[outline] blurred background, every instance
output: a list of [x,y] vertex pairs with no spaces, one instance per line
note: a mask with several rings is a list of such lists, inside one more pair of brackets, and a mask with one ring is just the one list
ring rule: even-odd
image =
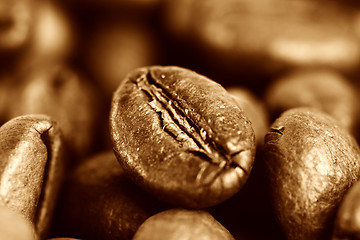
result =
[[[59,116],[69,116],[64,122],[70,123],[89,121],[91,114],[108,113],[112,94],[128,72],[138,67],[149,65],[175,65],[185,67],[204,75],[226,87],[238,86],[245,87],[258,97],[263,98],[270,83],[294,71],[330,70],[356,85],[359,74],[360,52],[359,44],[360,24],[359,4],[354,1],[290,0],[227,0],[223,1],[209,0],[194,1],[190,0],[107,0],[101,1],[85,0],[0,0],[0,118],[3,122],[11,117],[30,111],[52,111],[44,106],[39,106],[39,99],[47,99],[54,102]],[[76,144],[86,152],[91,143],[79,143],[86,140],[75,140]],[[84,109],[86,104],[78,103],[82,101],[95,106],[90,109]],[[100,121],[88,123],[93,128],[101,125]],[[57,90],[58,95],[41,93],[45,89],[49,92]],[[76,112],[78,117],[69,117]],[[78,127],[86,127],[78,123]]]

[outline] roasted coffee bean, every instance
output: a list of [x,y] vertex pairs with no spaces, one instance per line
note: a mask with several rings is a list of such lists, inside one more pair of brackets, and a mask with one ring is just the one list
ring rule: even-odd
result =
[[13,211],[6,207],[2,206],[0,206],[0,239],[7,240],[33,240],[37,239],[33,225],[26,219],[20,214],[14,211]]
[[46,115],[28,115],[15,118],[7,122],[0,127],[0,174],[1,178],[0,185],[0,205],[4,205],[21,214],[35,225],[35,230],[41,239],[45,237],[49,229],[49,226],[56,202],[64,171],[64,152],[61,132],[58,123]]
[[139,228],[133,238],[133,240],[176,240],[181,239],[196,240],[200,239],[225,240],[234,240],[233,236],[215,219],[206,211],[197,210],[175,209],[172,209],[158,213],[146,220]]
[[250,90],[243,87],[236,86],[225,88],[235,99],[239,106],[244,112],[251,122],[254,130],[256,142],[257,146],[262,146],[264,142],[264,137],[268,130],[269,126],[269,118],[267,109],[265,108],[265,104],[253,94]]
[[111,240],[127,240],[131,239],[136,230],[147,218],[160,211],[167,209],[166,205],[159,201],[149,194],[141,189],[130,181],[125,175],[112,150],[95,155],[79,164],[70,174],[65,184],[59,201],[58,210],[55,219],[53,237],[62,236],[68,236],[90,240],[104,239]]
[[284,112],[272,125],[270,131],[266,136],[264,148],[268,172],[268,181],[270,182],[272,197],[276,214],[288,239],[329,239],[332,231],[331,227],[335,217],[336,211],[345,193],[360,177],[360,149],[355,140],[330,116],[316,109],[302,108],[295,108]]
[[[168,0],[164,11],[163,22],[167,30],[178,38],[191,43],[196,54],[192,53],[191,57],[198,57],[212,67],[225,74],[225,70],[245,74],[259,75],[274,74],[293,67],[314,66],[328,66],[334,69],[350,72],[357,71],[360,57],[359,44],[357,33],[357,11],[352,8],[347,7],[336,1],[331,1],[326,4],[322,1],[300,0],[293,1],[275,0],[225,0],[221,1],[213,0],[202,0],[198,1],[184,0],[174,1]],[[243,79],[237,79],[243,83],[250,82]]]
[[60,62],[51,62],[36,65],[30,70],[22,73],[23,77],[21,84],[14,89],[13,97],[9,103],[8,118],[12,118],[18,116],[26,114],[46,114],[56,119],[61,126],[65,142],[72,153],[80,158],[89,154],[93,151],[97,134],[97,130],[100,126],[102,102],[101,98],[97,92],[95,86],[90,82],[78,70]]
[[358,134],[358,125],[360,118],[360,106],[356,104],[359,100],[358,94],[359,90],[356,85],[352,84],[348,79],[332,69],[298,69],[287,74],[277,79],[268,86],[265,96],[265,101],[269,110],[275,119],[285,110],[296,107],[314,107],[330,115],[334,118],[346,129],[355,136]]
[[351,187],[344,197],[338,210],[336,218],[334,225],[334,230],[332,238],[334,240],[356,240],[360,239],[360,223],[358,219],[360,208],[360,180]]
[[[0,62],[4,57],[0,71],[0,74],[2,69],[6,74],[10,74],[14,81],[19,82],[23,78],[22,74],[26,75],[35,67],[41,64],[46,70],[47,66],[42,65],[50,62],[59,62],[61,63],[68,62],[75,52],[75,48],[77,40],[77,36],[74,29],[73,23],[70,23],[68,14],[65,13],[58,1],[40,1],[24,0],[31,2],[32,5],[36,5],[36,16],[31,18],[32,25],[31,29],[31,33],[27,44],[20,49],[16,54],[14,53],[3,56],[3,54],[0,57]],[[20,7],[16,11],[22,11]],[[15,2],[20,0],[14,0]]]
[[12,52],[20,49],[27,43],[31,37],[32,29],[36,14],[37,1],[25,0],[2,0],[0,3],[0,53],[3,55],[9,52]]
[[114,94],[110,118],[110,127],[114,150],[121,165],[134,182],[161,200],[180,206],[195,208],[201,208],[217,204],[234,195],[245,183],[252,168],[255,150],[254,132],[249,121],[228,92],[223,87],[207,78],[187,69],[173,66],[153,66],[134,70],[129,74]]
[[61,6],[58,1],[42,1],[37,8],[37,16],[34,18],[33,29],[30,43],[26,50],[26,56],[33,64],[34,61],[67,60],[74,51],[76,40],[75,30],[70,21],[70,17]]

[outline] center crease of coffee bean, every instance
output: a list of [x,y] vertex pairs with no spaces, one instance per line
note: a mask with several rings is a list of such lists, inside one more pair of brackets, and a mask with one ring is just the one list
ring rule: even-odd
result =
[[209,162],[217,165],[221,168],[228,166],[236,167],[231,160],[231,156],[227,154],[210,138],[211,134],[209,134],[202,128],[194,123],[188,115],[189,111],[188,109],[184,109],[176,100],[172,99],[171,94],[169,93],[156,82],[149,73],[140,77],[136,81],[137,87],[143,91],[149,98],[149,104],[159,115],[162,129],[173,137],[181,144],[186,147],[188,152],[198,156]]

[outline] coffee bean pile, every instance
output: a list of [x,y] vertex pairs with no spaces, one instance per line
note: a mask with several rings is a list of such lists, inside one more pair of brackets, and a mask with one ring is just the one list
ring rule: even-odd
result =
[[358,220],[360,205],[360,104],[360,4],[355,1],[286,0],[102,0],[2,0],[0,7],[0,239],[20,240],[116,240],[234,239],[239,240],[279,239],[360,240],[360,224]]

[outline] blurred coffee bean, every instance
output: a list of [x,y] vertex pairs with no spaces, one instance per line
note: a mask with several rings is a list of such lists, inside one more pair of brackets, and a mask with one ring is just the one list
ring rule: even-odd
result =
[[160,211],[165,210],[167,206],[155,199],[150,195],[139,188],[126,177],[112,150],[95,155],[82,163],[70,173],[62,192],[55,222],[53,237],[60,236],[68,236],[90,240],[94,239],[123,240],[131,239],[136,230],[147,218]]
[[251,122],[254,130],[257,147],[261,147],[264,143],[264,137],[267,132],[269,128],[269,119],[268,112],[266,108],[264,103],[248,89],[243,87],[236,86],[232,86],[225,89],[233,96],[235,100],[239,106],[244,112]]
[[181,239],[194,240],[202,239],[223,240],[234,240],[234,239],[230,232],[226,229],[207,212],[206,211],[181,209],[169,209],[152,216],[143,223],[136,232],[132,240],[177,240]]
[[342,200],[340,207],[339,207],[334,225],[334,232],[332,238],[334,240],[345,240],[347,239],[356,240],[360,239],[360,224],[359,220],[360,210],[360,183],[359,181],[353,185],[348,191]]
[[74,30],[72,24],[69,14],[54,0],[42,0],[37,10],[37,15],[34,19],[34,27],[28,54],[31,59],[30,61],[35,61],[37,57],[40,61],[45,61],[39,59],[52,60],[57,60],[58,61],[66,59],[73,53],[76,40],[75,28]]
[[[291,68],[309,66],[325,66],[346,72],[358,71],[358,67],[360,60],[360,54],[358,29],[356,22],[358,11],[347,7],[336,1],[323,1],[297,0],[293,1],[275,0],[226,0],[222,1],[212,0],[202,0],[198,1],[186,0],[173,1],[169,0],[163,10],[163,22],[167,31],[182,41],[192,45],[195,52],[191,56],[197,58],[199,62],[205,61],[208,69],[216,68],[224,74],[228,72],[236,72],[241,75],[249,75],[254,76],[278,73]],[[255,77],[249,78],[238,78],[239,83],[261,86],[262,82],[253,83]],[[268,81],[265,77],[261,80]]]
[[2,206],[0,206],[0,239],[5,240],[35,240],[37,239],[33,225],[26,219],[20,214],[14,211],[13,211],[6,207]]
[[36,14],[31,18],[32,22],[32,27],[30,36],[26,46],[22,47],[15,56],[0,56],[0,60],[2,64],[0,67],[0,73],[5,72],[6,74],[10,74],[14,81],[18,81],[18,77],[21,73],[30,71],[35,67],[42,64],[50,62],[71,62],[75,54],[76,56],[76,48],[78,35],[73,25],[75,25],[70,16],[65,10],[64,8],[52,0],[36,0],[37,5]]
[[85,45],[83,60],[90,74],[94,77],[98,84],[109,100],[111,100],[112,95],[115,91],[128,72],[136,68],[151,65],[158,64],[161,58],[161,54],[160,47],[153,32],[145,24],[111,19],[99,21],[89,34],[89,40]]
[[71,151],[79,158],[91,153],[94,151],[95,144],[98,131],[102,131],[103,127],[100,124],[104,121],[102,111],[102,100],[92,83],[74,68],[65,64],[61,63],[48,62],[34,67],[31,71],[22,73],[22,82],[14,91],[12,102],[9,108],[9,113],[10,117],[26,114],[37,113],[48,114],[57,120],[61,126],[65,141]]
[[265,97],[265,101],[273,119],[277,118],[285,110],[296,107],[314,107],[330,115],[334,118],[346,129],[355,136],[359,133],[358,129],[360,118],[360,107],[358,103],[359,99],[359,89],[342,74],[332,69],[298,69],[280,77],[271,83],[266,90]]
[[0,3],[0,57],[7,56],[9,52],[13,52],[22,48],[28,42],[31,37],[36,11],[38,1],[26,0],[2,0]]
[[12,119],[0,127],[0,174],[1,178],[0,185],[0,205],[4,205],[19,213],[34,224],[37,233],[41,239],[46,237],[56,202],[59,190],[63,177],[65,164],[64,151],[61,131],[57,122],[45,115],[27,115]]

